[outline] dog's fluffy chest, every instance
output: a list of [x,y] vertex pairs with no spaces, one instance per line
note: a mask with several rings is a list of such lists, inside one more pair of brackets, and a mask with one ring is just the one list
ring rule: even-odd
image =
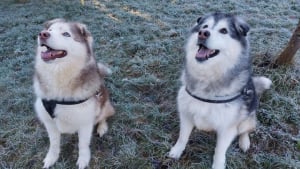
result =
[[[94,125],[94,122],[96,118],[100,114],[100,110],[99,109],[95,103],[95,99],[92,98],[81,104],[73,105],[56,105],[56,107],[54,112],[55,118],[52,119],[58,130],[62,133],[74,133],[78,131],[82,126],[90,125]],[[48,112],[44,111],[39,111],[38,115],[43,119],[48,119],[50,118]],[[44,110],[42,103],[39,101],[36,103],[39,104],[38,109]]]
[[207,131],[214,131],[222,129],[240,122],[242,120],[247,116],[246,112],[242,116],[241,108],[238,103],[235,102],[218,104],[219,103],[207,103],[197,100],[186,93],[184,85],[179,91],[178,98],[178,108],[180,112],[186,112],[186,115],[190,117],[196,127],[199,129]]
[[[98,114],[96,110],[97,110],[96,104],[94,104],[94,99],[89,99],[91,100],[86,101],[86,103],[82,103],[77,105],[58,105],[55,111],[55,116],[56,116],[54,120],[59,130],[63,133],[73,133],[77,131],[81,126],[86,125],[86,124],[91,122],[95,119]],[[89,124],[94,126],[94,123]]]

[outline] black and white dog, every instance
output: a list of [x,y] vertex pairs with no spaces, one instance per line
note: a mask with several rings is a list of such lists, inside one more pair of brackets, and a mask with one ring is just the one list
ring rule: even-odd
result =
[[180,132],[179,137],[176,143],[169,153],[170,158],[179,158],[185,148],[193,128],[195,127],[201,130],[217,132],[217,143],[214,156],[212,168],[217,169],[225,169],[226,151],[235,137],[239,135],[239,146],[245,152],[250,146],[249,132],[255,129],[256,123],[256,111],[258,104],[258,94],[260,94],[266,89],[270,88],[272,81],[265,77],[252,77],[252,59],[249,55],[249,47],[247,38],[247,34],[249,30],[248,24],[240,18],[231,14],[217,13],[204,16],[198,19],[196,24],[192,29],[185,48],[186,52],[185,63],[185,67],[181,77],[182,85],[179,90],[177,99],[180,122]]

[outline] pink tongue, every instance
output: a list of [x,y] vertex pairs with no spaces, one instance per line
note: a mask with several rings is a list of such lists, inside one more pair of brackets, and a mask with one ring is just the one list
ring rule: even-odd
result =
[[46,51],[48,52],[42,52],[41,54],[41,58],[46,61],[50,60],[55,58],[55,56],[51,54],[53,53],[50,51]]
[[45,61],[54,60],[52,59],[60,58],[65,56],[65,52],[64,51],[56,50],[52,50],[50,51],[42,52],[41,54],[41,58]]
[[211,50],[202,48],[197,52],[196,57],[199,58],[207,58],[205,57],[209,56],[210,52],[210,51]]

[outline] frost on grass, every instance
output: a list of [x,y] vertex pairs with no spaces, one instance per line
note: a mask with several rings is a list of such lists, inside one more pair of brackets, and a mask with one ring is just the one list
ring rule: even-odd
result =
[[[129,1],[103,1],[85,0],[84,7],[79,1],[58,1],[54,0],[44,1],[33,0],[29,1],[10,1],[6,0],[0,2],[0,88],[1,95],[0,124],[0,168],[41,168],[43,158],[47,152],[48,140],[46,131],[37,119],[33,109],[33,102],[34,98],[32,86],[33,65],[37,34],[42,28],[45,21],[55,18],[61,18],[86,23],[94,37],[94,50],[97,60],[107,64],[114,73],[105,80],[110,91],[112,100],[116,107],[117,115],[110,121],[109,132],[102,138],[98,138],[95,133],[91,145],[92,156],[90,168],[149,168],[206,168],[211,165],[211,157],[215,141],[214,134],[198,132],[190,138],[190,143],[181,160],[175,162],[168,160],[165,156],[178,136],[179,124],[176,109],[176,95],[179,85],[180,70],[183,65],[185,39],[191,26],[196,22],[197,18],[209,12],[219,11],[236,13],[245,18],[251,27],[250,34],[251,54],[254,58],[254,74],[264,75],[272,79],[273,83],[272,88],[262,96],[258,113],[259,124],[257,131],[251,134],[252,145],[248,153],[242,153],[235,142],[227,152],[228,168],[300,168],[299,156],[300,126],[299,114],[300,110],[300,88],[299,51],[296,55],[296,65],[274,69],[259,66],[263,61],[274,59],[288,41],[298,21],[300,10],[299,1],[232,1]],[[75,168],[71,165],[76,162],[77,140],[73,137],[63,137],[62,153],[68,154],[70,158],[60,159],[54,167],[61,168]]]

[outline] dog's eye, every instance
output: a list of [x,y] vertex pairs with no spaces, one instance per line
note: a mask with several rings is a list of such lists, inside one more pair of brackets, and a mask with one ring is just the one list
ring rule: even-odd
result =
[[228,32],[226,28],[223,28],[218,31],[223,34],[227,34]]
[[204,29],[209,27],[207,26],[209,25],[204,25],[203,27]]
[[71,37],[71,36],[68,32],[64,32],[62,35],[66,37]]

